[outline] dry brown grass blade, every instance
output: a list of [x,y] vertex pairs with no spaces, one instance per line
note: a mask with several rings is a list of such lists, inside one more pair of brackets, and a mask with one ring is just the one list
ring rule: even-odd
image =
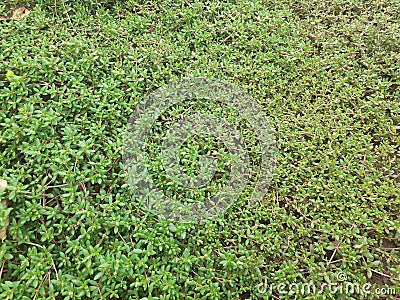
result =
[[[6,231],[8,224],[8,218],[4,227],[0,228],[0,237],[1,241],[4,241],[6,238]],[[0,190],[2,190],[6,188],[7,186],[7,182],[5,180],[1,179],[0,180]],[[2,202],[1,200],[1,204],[5,207],[7,206],[7,201],[3,200]]]
[[30,10],[23,6],[13,10],[9,16],[5,17],[0,17],[0,20],[7,20],[5,21],[13,20],[17,21],[21,20],[26,17],[29,16],[30,12]]

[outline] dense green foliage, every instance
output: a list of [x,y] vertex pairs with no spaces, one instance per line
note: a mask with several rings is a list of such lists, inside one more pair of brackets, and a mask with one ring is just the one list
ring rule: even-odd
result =
[[[400,4],[398,0],[370,1],[353,0],[265,1],[47,1],[36,0],[22,3],[32,11],[23,21],[0,21],[0,177],[8,182],[7,190],[0,192],[0,197],[7,200],[11,211],[2,209],[0,228],[9,214],[8,238],[0,245],[0,299],[255,299],[268,297],[257,288],[265,279],[274,284],[338,282],[337,273],[342,272],[351,283],[393,287],[400,293],[400,234]],[[186,76],[199,76],[220,78],[240,86],[260,102],[275,129],[278,149],[277,169],[271,186],[261,205],[250,208],[240,201],[220,217],[205,224],[175,224],[161,220],[139,207],[126,182],[121,160],[124,129],[136,105],[152,91],[168,82]],[[273,296],[280,299],[307,298],[376,298],[371,288],[371,294],[338,295],[326,290],[320,295],[289,295],[273,291]],[[14,0],[0,9],[3,15],[22,4]]]

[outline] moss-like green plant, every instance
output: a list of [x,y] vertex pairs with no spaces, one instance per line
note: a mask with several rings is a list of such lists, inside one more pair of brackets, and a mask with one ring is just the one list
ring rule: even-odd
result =
[[[0,22],[0,177],[8,182],[7,190],[0,191],[1,200],[8,200],[8,211],[1,210],[0,220],[9,215],[7,238],[0,246],[0,299],[261,299],[265,298],[294,299],[377,299],[376,287],[394,287],[399,296],[400,260],[400,189],[399,184],[400,106],[399,1],[286,1],[106,1],[35,0],[28,3],[9,1],[7,6],[0,6],[1,14],[6,15],[14,8],[24,5],[32,12],[24,20]],[[122,166],[122,149],[125,126],[136,107],[148,94],[170,81],[189,76],[220,78],[241,87],[260,103],[275,129],[278,151],[274,180],[266,196],[258,206],[247,207],[243,198],[221,216],[205,224],[175,224],[158,218],[142,208],[129,187]],[[339,281],[338,274],[348,282],[361,285],[371,283],[371,294],[335,294],[326,289],[320,294],[306,295],[258,289],[266,280],[270,284],[313,283],[317,286]],[[224,151],[212,138],[188,142],[180,154],[189,172],[195,172],[197,151],[218,151],[221,182],[226,171]],[[158,178],[161,188],[171,189],[156,161],[157,137],[177,120],[172,109],[155,128],[147,156],[153,164],[154,178]],[[250,145],[257,146],[250,129],[238,122],[238,127]],[[227,109],[220,113],[236,122],[235,112]]]

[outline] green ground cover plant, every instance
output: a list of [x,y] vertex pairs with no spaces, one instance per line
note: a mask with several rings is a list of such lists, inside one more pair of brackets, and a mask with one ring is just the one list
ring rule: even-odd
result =
[[[392,288],[391,298],[400,297],[400,6],[399,0],[365,1],[356,0],[202,1],[66,1],[8,1],[0,6],[0,15],[7,16],[13,8],[24,6],[31,12],[21,20],[0,20],[0,178],[8,183],[1,191],[0,229],[8,223],[7,236],[0,245],[0,299],[336,299],[379,299],[377,288]],[[157,88],[182,77],[214,77],[240,86],[260,103],[274,128],[278,151],[274,179],[262,202],[250,207],[241,199],[220,216],[203,224],[182,224],[160,219],[138,205],[126,180],[122,159],[123,137],[127,122],[138,103]],[[327,283],[371,284],[370,294],[336,292],[326,289],[319,293],[302,294],[297,292],[263,291],[260,287],[266,279],[269,285],[312,283],[319,287]],[[190,140],[183,148],[188,172],[195,172],[197,152],[210,151],[221,158],[219,167],[222,182],[226,171],[225,151],[215,140]],[[163,189],[169,189],[157,161],[153,160],[153,171]],[[169,112],[154,132],[164,131],[177,116]],[[252,132],[243,124],[237,124],[249,143],[254,142]],[[157,134],[150,142],[149,160],[156,155]],[[235,112],[227,110],[220,113],[234,119]],[[187,105],[177,108],[177,112],[186,111]],[[198,110],[208,109],[200,104]]]

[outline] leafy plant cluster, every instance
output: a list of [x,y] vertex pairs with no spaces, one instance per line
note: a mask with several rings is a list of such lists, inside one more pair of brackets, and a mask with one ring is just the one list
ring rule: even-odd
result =
[[[346,0],[320,1],[65,1],[36,0],[25,4],[14,0],[0,7],[0,13],[6,15],[9,9],[23,5],[31,10],[29,18],[0,22],[0,177],[9,184],[0,194],[9,204],[1,209],[0,228],[9,219],[7,238],[0,246],[0,299],[262,299],[267,297],[285,299],[375,299],[375,293],[342,295],[325,292],[321,295],[263,294],[256,288],[267,278],[270,284],[311,283],[318,285],[337,281],[338,272],[345,273],[348,282],[394,287],[400,295],[400,176],[400,101],[399,2]],[[259,205],[249,207],[241,200],[220,217],[204,224],[176,224],[158,218],[139,206],[127,183],[122,164],[124,129],[136,106],[151,92],[170,81],[186,76],[219,78],[242,87],[260,103],[275,129],[278,151],[275,176],[266,196]],[[204,140],[187,144],[187,152],[224,150],[214,140]],[[248,142],[257,146],[245,124],[238,124]],[[222,113],[235,119],[235,112],[227,110]],[[155,165],[155,176],[162,176],[162,170]]]

